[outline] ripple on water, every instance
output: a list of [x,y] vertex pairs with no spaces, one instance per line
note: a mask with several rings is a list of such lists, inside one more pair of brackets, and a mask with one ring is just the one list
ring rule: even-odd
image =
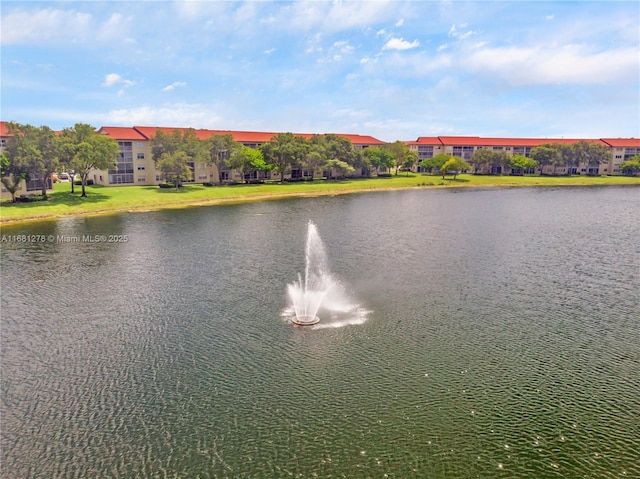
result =
[[[495,477],[605,477],[639,477],[638,385],[640,351],[637,341],[637,265],[631,261],[639,218],[610,205],[634,204],[634,194],[616,190],[564,191],[410,192],[387,195],[363,195],[96,219],[61,224],[55,227],[81,234],[117,230],[129,235],[129,244],[107,246],[103,250],[2,245],[2,477],[313,477]],[[315,220],[322,232],[333,271],[342,275],[367,314],[319,323],[314,329],[294,328],[279,316],[286,305],[285,287],[301,269],[300,247],[309,217]]]

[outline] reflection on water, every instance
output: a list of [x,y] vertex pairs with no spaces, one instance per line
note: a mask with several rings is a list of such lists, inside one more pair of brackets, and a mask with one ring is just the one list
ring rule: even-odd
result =
[[[1,251],[2,413],[2,477],[385,477],[638,477],[640,348],[638,340],[640,265],[637,247],[640,201],[635,188],[542,189],[390,192],[78,219],[1,228],[4,235],[128,235],[125,243],[3,242]],[[305,267],[304,244],[308,220],[321,231],[331,269],[359,302],[367,321],[294,328],[280,318],[287,305],[286,286]]]

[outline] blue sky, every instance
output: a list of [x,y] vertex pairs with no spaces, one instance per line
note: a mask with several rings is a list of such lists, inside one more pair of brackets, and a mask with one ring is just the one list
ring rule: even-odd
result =
[[367,133],[385,141],[408,140],[421,136],[454,135],[572,138],[640,136],[640,2],[496,2],[423,1],[315,2],[173,2],[157,1],[63,2],[1,1],[1,119],[61,129],[82,121],[98,127],[143,125],[265,131]]

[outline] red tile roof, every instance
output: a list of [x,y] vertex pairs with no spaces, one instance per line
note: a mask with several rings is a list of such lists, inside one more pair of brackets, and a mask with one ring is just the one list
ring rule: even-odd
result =
[[640,138],[604,138],[600,140],[612,147],[625,148],[623,147],[632,148],[640,148]]
[[[269,141],[279,133],[272,132],[235,131],[231,130],[219,130],[197,129],[195,132],[198,139],[202,140],[210,138],[215,135],[231,134],[234,140],[241,143],[264,143]],[[189,128],[156,127],[134,126],[133,128],[148,139],[153,138],[158,131],[162,131],[167,134],[171,134],[175,130],[183,132]],[[349,139],[355,145],[381,145],[386,143],[371,136],[355,134],[335,134],[338,136]],[[295,135],[303,137],[307,139],[311,138],[314,134],[300,133],[294,133]]]
[[[0,137],[8,137],[13,136],[9,131],[8,127],[9,123],[10,122],[0,121]],[[58,131],[54,130],[54,134],[59,135],[61,135],[62,131]]]
[[562,139],[548,138],[543,139],[537,138],[493,138],[473,137],[451,136],[440,136],[439,138],[444,145],[461,146],[512,146],[533,147],[545,144],[559,143],[564,144],[572,144],[580,141],[599,142],[597,139],[570,139],[560,138]]
[[[529,147],[535,147],[544,144],[560,143],[561,144],[572,144],[580,141],[584,141],[596,143],[607,143],[609,140],[601,139],[578,139],[556,138],[488,138],[476,136],[440,136],[438,137],[420,137],[415,141],[406,141],[406,145],[432,145],[463,146],[488,147],[494,146]],[[634,146],[638,140],[632,139],[619,139],[618,141],[627,146]]]
[[99,133],[105,134],[114,138],[118,140],[130,140],[143,141],[148,139],[135,129],[130,127],[113,127],[108,126],[100,128]]
[[410,142],[413,144],[422,145],[426,145],[439,146],[443,144],[439,137],[418,137],[418,139],[414,142]]

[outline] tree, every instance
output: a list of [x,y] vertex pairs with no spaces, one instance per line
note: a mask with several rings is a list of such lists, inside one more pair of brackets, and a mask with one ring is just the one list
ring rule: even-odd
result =
[[328,162],[332,160],[338,160],[350,166],[347,170],[349,175],[355,171],[355,167],[360,166],[365,174],[368,167],[368,162],[364,161],[361,153],[353,147],[353,145],[349,139],[332,134],[324,135],[313,135],[309,141],[309,149],[306,156],[306,161],[302,164],[313,171],[319,167],[324,167],[331,169],[332,167],[328,166]]
[[309,171],[314,172],[318,170],[322,169],[326,161],[321,152],[316,149],[312,147],[312,148],[305,156],[303,163],[303,167]]
[[600,164],[608,162],[611,158],[611,151],[607,146],[597,143],[582,141],[572,144],[572,149],[576,164],[576,166],[584,165],[588,171],[599,168]]
[[557,156],[554,164],[553,165],[553,173],[555,176],[557,167],[563,167],[567,168],[567,174],[570,174],[570,168],[579,166],[578,150],[574,146],[574,145],[562,143],[554,143],[551,145],[557,152]]
[[434,157],[423,160],[420,164],[422,168],[427,169],[431,172],[434,170],[440,171],[440,169],[446,162],[451,156],[443,153],[434,156]]
[[158,159],[165,153],[171,153],[184,152],[190,161],[203,163],[207,163],[211,161],[209,148],[209,144],[198,139],[195,129],[190,128],[182,131],[175,129],[170,133],[166,133],[161,130],[157,131],[151,141],[152,156],[154,160]]
[[245,177],[247,173],[258,171],[265,171],[270,169],[272,166],[265,162],[262,152],[259,150],[245,146],[242,146],[231,156],[228,162],[228,166],[240,172],[244,182],[248,182]]
[[342,161],[353,167],[358,163],[360,155],[358,151],[354,149],[352,142],[349,139],[332,134],[324,135],[325,153],[327,160],[334,160],[334,159]]
[[59,140],[58,145],[67,165],[77,174],[81,176],[81,197],[86,197],[86,185],[89,174],[93,170],[104,170],[113,169],[117,167],[116,157],[118,153],[118,142],[111,137],[98,133],[95,128],[87,124],[77,123],[74,127],[63,130]]
[[51,182],[52,174],[57,170],[59,163],[55,132],[46,126],[37,127],[12,122],[7,125],[11,136],[7,141],[6,154],[12,163],[21,165],[25,180],[35,179],[41,183],[41,190],[43,198],[47,196],[47,185]]
[[178,164],[182,161],[177,159],[182,157],[173,157],[172,161],[165,158],[165,167],[171,170],[171,164],[175,169],[173,174],[178,180],[177,189],[182,186],[182,182],[191,179],[193,173],[191,166],[195,167],[195,163],[210,164],[212,160],[208,142],[199,140],[194,129],[190,128],[182,131],[175,128],[171,133],[166,133],[159,129],[151,140],[152,157],[158,169],[162,171],[159,167],[159,162],[164,154],[174,155],[177,153],[184,153],[186,156],[185,165],[190,169],[190,173],[185,177],[182,173],[182,169]]
[[280,133],[276,135],[268,142],[261,145],[260,149],[266,162],[272,165],[275,170],[280,173],[280,182],[284,182],[284,173],[290,168],[292,164],[301,164],[303,161],[309,149],[309,143],[305,138],[288,133]]
[[26,172],[22,164],[17,161],[13,161],[2,152],[0,155],[0,180],[4,186],[11,194],[13,203],[16,203],[15,195],[20,186],[21,181],[26,178]]
[[381,170],[387,170],[394,166],[393,154],[387,149],[379,147],[370,147],[365,149],[363,155],[368,161],[373,168],[375,169],[377,175]]
[[476,150],[471,156],[469,163],[473,165],[474,173],[478,173],[484,168],[485,171],[493,173],[499,169],[502,171],[509,163],[509,155],[503,151],[495,151],[484,148]]
[[177,191],[182,186],[183,181],[190,180],[192,172],[188,165],[189,157],[187,153],[183,151],[175,151],[174,153],[164,152],[158,159],[156,163],[156,168],[161,171],[162,175],[166,182],[173,183]]
[[535,160],[520,154],[516,154],[511,157],[509,162],[509,166],[514,174],[518,174],[522,175],[527,170],[535,170],[537,164]]
[[344,161],[337,159],[332,159],[326,162],[326,167],[331,170],[335,169],[338,174],[338,177],[343,177],[347,176],[351,174],[355,171],[355,168]]
[[228,163],[231,157],[242,145],[234,140],[232,134],[225,134],[223,135],[215,135],[205,141],[209,154],[209,159],[208,163],[216,166],[218,173],[218,179],[219,183],[222,183],[222,170],[225,166],[229,167]]
[[552,144],[545,144],[532,148],[530,155],[531,158],[535,160],[539,168],[540,175],[544,175],[544,166],[554,166],[554,170],[555,172],[555,167],[561,159],[560,150]]
[[457,157],[450,157],[442,166],[440,169],[444,180],[445,174],[449,173],[453,174],[455,180],[460,172],[469,170],[473,167],[471,165],[461,158]]
[[636,155],[626,160],[620,164],[620,169],[623,174],[633,176],[636,172],[640,172],[640,155]]
[[395,174],[397,175],[400,168],[408,164],[410,158],[417,160],[417,156],[413,156],[410,148],[406,144],[398,140],[394,142],[384,145],[384,148],[388,150],[392,155],[394,163],[395,169]]
[[407,172],[407,176],[408,176],[408,172],[412,170],[412,169],[416,164],[419,158],[418,152],[414,150],[409,149],[409,150],[402,165],[402,169],[403,169]]

